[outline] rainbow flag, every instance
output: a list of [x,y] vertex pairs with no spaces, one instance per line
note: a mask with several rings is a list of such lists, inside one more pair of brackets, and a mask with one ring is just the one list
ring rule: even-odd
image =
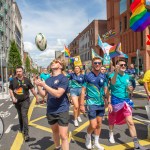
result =
[[102,60],[104,59],[98,55],[94,50],[94,49],[91,50],[92,54],[92,59],[95,57],[97,57],[101,59]]
[[65,57],[70,57],[70,51],[65,45],[64,48]]
[[139,31],[143,31],[149,24],[150,26],[150,12],[148,12],[144,4],[144,0],[134,0],[130,7],[132,14],[130,18],[130,27],[133,31],[137,32]]
[[121,43],[118,43],[118,44],[111,47],[109,53],[111,59],[118,56],[119,57],[129,58],[128,57],[126,54],[121,51]]

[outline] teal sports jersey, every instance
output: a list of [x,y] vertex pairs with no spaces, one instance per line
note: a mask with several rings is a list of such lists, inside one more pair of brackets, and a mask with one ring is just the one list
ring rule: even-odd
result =
[[70,80],[69,87],[72,88],[81,88],[85,80],[85,78],[83,74],[77,75],[74,73],[70,73],[72,74],[68,74],[67,76]]
[[104,87],[108,86],[107,85],[106,76],[105,76],[102,74],[100,73],[97,77],[93,72],[89,72],[89,73],[85,75],[85,83],[83,85],[86,89],[86,104],[89,105],[99,105],[103,106],[104,104],[103,93],[104,95]]
[[48,73],[42,73],[41,72],[40,77],[43,81],[46,81],[50,76],[50,74]]
[[[128,98],[129,96],[128,87],[130,83],[129,79],[130,79],[129,75],[125,73],[123,74],[125,75],[118,74],[116,78],[116,82],[113,86],[110,81],[110,85],[111,95],[115,96],[119,98]],[[109,78],[112,79],[115,73],[111,73],[113,74],[110,74]]]

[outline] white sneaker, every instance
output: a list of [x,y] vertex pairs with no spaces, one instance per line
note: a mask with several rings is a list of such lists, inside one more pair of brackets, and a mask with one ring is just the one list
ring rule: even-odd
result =
[[113,132],[109,132],[109,142],[113,144],[115,143]]
[[76,127],[80,126],[79,125],[77,120],[74,120],[74,126]]
[[78,122],[82,122],[82,120],[80,116],[77,117]]
[[87,149],[92,149],[92,144],[91,139],[87,137],[87,136],[86,134],[85,141],[85,145]]
[[104,147],[99,144],[100,143],[95,143],[93,146],[94,149],[100,150],[104,150]]

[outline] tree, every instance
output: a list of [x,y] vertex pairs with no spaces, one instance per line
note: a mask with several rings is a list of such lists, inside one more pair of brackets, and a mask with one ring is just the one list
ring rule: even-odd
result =
[[17,46],[14,40],[13,42],[12,40],[11,44],[8,59],[9,57],[8,62],[8,66],[13,69],[11,70],[14,72],[17,66],[22,66],[21,56]]
[[31,70],[30,65],[30,60],[28,56],[26,57],[25,66],[26,72],[30,73]]

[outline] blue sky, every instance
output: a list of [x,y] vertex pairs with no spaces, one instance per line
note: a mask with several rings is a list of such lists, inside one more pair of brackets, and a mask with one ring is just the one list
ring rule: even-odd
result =
[[[63,50],[63,45],[66,44],[66,45],[70,43],[92,20],[97,19],[106,19],[106,0],[16,0],[17,3],[21,12],[22,18],[23,34],[25,51],[29,52],[30,55],[37,64],[41,66],[45,67],[54,59],[55,51],[56,50]],[[48,45],[47,49],[43,52],[40,52],[36,47],[34,43],[35,38],[36,34],[41,32],[45,35],[47,39]]]

